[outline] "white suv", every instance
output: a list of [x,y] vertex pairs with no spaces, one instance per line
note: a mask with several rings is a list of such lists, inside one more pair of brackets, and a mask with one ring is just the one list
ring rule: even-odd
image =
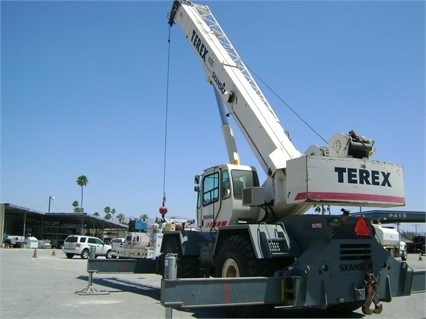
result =
[[73,258],[74,255],[79,255],[83,259],[87,259],[89,256],[89,249],[92,245],[96,247],[95,252],[95,257],[104,256],[108,259],[112,258],[112,249],[110,245],[106,245],[102,240],[96,237],[85,236],[81,235],[69,235],[65,240],[63,246],[62,251],[66,254],[67,258]]

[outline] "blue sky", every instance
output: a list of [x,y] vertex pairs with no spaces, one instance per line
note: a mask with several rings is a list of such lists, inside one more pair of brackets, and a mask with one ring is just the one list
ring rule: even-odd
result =
[[[78,175],[87,175],[89,182],[84,189],[84,208],[87,213],[100,212],[107,206],[129,217],[148,216],[157,218],[163,195],[163,179],[168,37],[167,15],[173,1],[1,1],[1,201],[41,211],[47,211],[49,196],[54,196],[50,211],[71,212],[73,200],[80,201],[80,189],[75,182]],[[335,133],[353,130],[374,140],[377,151],[373,159],[403,164],[405,176],[406,207],[396,209],[426,211],[425,194],[425,5],[423,1],[206,1],[243,60],[327,141]],[[195,194],[193,190],[193,177],[207,167],[228,161],[212,88],[205,82],[202,68],[178,27],[174,26],[171,32],[170,78],[168,96],[168,126],[165,186],[169,216],[195,218]],[[304,152],[311,144],[325,144],[268,90],[263,90],[285,128],[289,130],[296,148]],[[241,162],[261,168],[234,125]],[[331,209],[337,213],[340,207]]]

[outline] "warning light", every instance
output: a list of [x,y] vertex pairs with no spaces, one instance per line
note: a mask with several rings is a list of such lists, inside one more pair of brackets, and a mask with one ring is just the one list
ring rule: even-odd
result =
[[358,219],[354,230],[357,236],[361,236],[366,237],[370,236],[371,232],[369,227],[363,218],[358,218]]

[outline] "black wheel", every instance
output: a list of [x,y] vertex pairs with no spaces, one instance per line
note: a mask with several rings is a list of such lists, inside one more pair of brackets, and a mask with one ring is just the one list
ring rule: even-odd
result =
[[80,257],[81,255],[81,259],[88,259],[89,255],[89,251],[88,249],[84,249],[81,254]]
[[106,259],[111,259],[113,256],[112,251],[110,250],[108,251],[107,252],[105,256]]
[[215,267],[217,277],[252,277],[257,275],[256,258],[248,240],[246,238],[236,235],[234,235],[225,240],[220,249]]
[[[217,277],[248,277],[261,276],[265,275],[265,265],[272,263],[272,260],[257,260],[250,243],[249,239],[238,235],[234,235],[225,240],[222,245],[218,254],[215,267]],[[259,306],[235,306],[223,308],[228,317],[251,317],[268,316],[268,313],[271,312],[274,307],[273,305],[263,305]],[[267,267],[268,271],[273,268]]]
[[66,253],[66,257],[69,259],[73,258],[74,254],[70,253]]
[[162,274],[164,277],[164,263],[165,257],[168,253],[172,253],[177,255],[176,259],[177,267],[177,278],[195,278],[199,277],[199,264],[197,256],[183,256],[180,243],[179,238],[174,236],[172,237],[168,237],[163,245],[162,260],[161,264],[163,268]]

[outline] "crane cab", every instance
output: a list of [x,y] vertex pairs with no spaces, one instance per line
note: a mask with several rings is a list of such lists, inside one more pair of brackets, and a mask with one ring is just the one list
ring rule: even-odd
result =
[[202,231],[209,231],[217,229],[219,227],[255,222],[259,218],[260,208],[247,206],[243,206],[243,189],[259,187],[259,182],[257,173],[254,167],[243,165],[224,164],[209,168],[204,171],[203,175],[195,177],[195,185],[194,189],[197,193],[197,216],[198,226],[202,228]]

